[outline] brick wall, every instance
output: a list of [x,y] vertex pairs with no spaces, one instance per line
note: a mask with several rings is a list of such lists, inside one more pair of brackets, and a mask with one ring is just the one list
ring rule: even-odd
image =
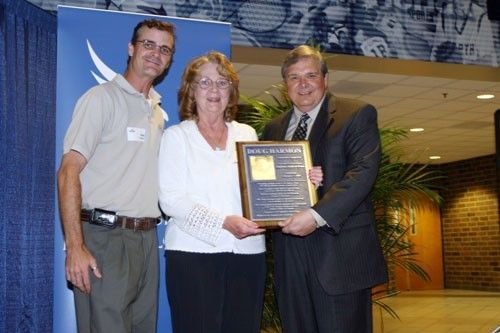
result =
[[444,189],[441,193],[445,201],[441,211],[445,273],[445,287],[450,288],[495,291],[500,291],[500,224],[497,191],[497,181],[495,159],[495,155],[482,157],[440,165],[440,169],[444,171],[447,178],[444,182]]

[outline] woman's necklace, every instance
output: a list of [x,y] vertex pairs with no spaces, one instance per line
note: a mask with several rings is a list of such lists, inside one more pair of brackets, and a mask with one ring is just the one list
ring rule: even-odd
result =
[[224,147],[226,128],[227,128],[225,124],[224,125],[218,136],[214,135],[210,135],[207,131],[208,127],[201,127],[199,123],[197,123],[197,126],[200,132],[207,142],[212,148],[213,150],[220,151],[224,149]]

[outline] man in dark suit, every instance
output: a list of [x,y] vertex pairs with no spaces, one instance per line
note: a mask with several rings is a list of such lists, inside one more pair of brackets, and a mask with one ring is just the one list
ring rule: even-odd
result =
[[335,97],[327,91],[328,69],[320,52],[308,46],[302,45],[289,52],[284,61],[281,72],[294,108],[268,123],[263,133],[263,140],[309,140],[314,165],[322,167],[324,176],[323,185],[318,190],[319,201],[310,209],[296,213],[280,224],[282,229],[273,233],[273,243],[277,297],[284,333],[359,333],[372,332],[371,287],[387,282],[387,271],[375,225],[374,211],[369,196],[377,176],[381,152],[376,111],[374,107],[360,101]]

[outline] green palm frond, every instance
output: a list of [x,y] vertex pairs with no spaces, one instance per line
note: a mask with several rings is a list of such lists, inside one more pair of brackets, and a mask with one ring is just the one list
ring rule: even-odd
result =
[[372,303],[378,306],[392,317],[396,319],[400,319],[397,313],[388,305],[381,300],[383,299],[395,296],[400,293],[398,292],[400,291],[395,291],[389,292],[385,290],[377,290],[372,293]]
[[289,97],[288,96],[286,88],[284,84],[275,84],[277,85],[272,85],[270,90],[265,91],[266,96],[272,100],[272,103],[267,103],[258,98],[241,95],[240,98],[246,105],[245,112],[241,112],[238,116],[238,120],[251,126],[255,129],[259,137],[260,137],[266,124],[280,114],[291,109],[293,105]]
[[260,136],[265,125],[285,110],[275,105],[270,105],[263,102],[255,98],[245,96],[241,96],[241,100],[248,106],[244,113],[239,113],[238,120],[251,126],[255,129],[258,135]]

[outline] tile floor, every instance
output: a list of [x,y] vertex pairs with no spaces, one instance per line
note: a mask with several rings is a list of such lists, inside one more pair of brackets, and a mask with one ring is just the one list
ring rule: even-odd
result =
[[381,300],[396,311],[400,319],[393,318],[375,305],[374,312],[374,333],[500,333],[500,293],[448,289],[444,290],[403,292],[398,295]]

